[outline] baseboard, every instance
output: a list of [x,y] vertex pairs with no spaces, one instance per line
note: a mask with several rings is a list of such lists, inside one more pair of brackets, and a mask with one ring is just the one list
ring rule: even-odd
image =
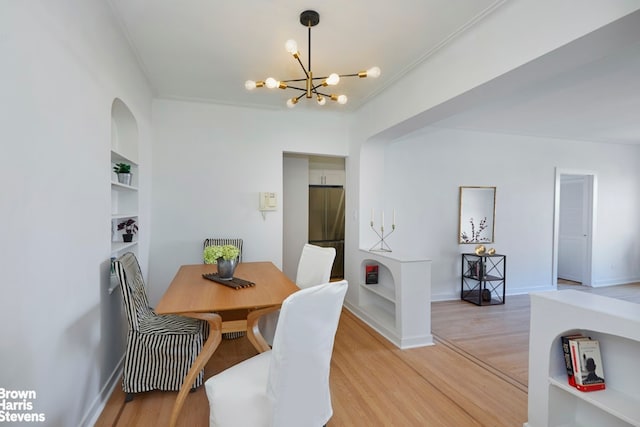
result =
[[402,337],[394,330],[385,325],[366,311],[362,310],[357,306],[345,301],[344,306],[347,310],[382,336],[397,347],[404,350],[405,349],[415,348],[434,345],[433,336],[430,334],[424,336]]
[[[536,287],[527,287],[515,289],[509,289],[507,286],[505,297],[508,301],[508,296],[513,296],[527,294],[534,292],[538,292],[556,290],[556,287],[549,285],[550,286]],[[432,294],[431,299],[432,302],[440,302],[460,300],[460,289],[458,288],[457,290],[451,293]]]
[[121,377],[123,368],[124,354],[121,358],[105,384],[100,391],[79,424],[80,427],[93,427],[104,409],[109,398],[118,384]]
[[630,277],[626,278],[618,278],[614,280],[610,279],[601,280],[597,280],[593,282],[591,287],[603,287],[612,286],[623,285],[640,282],[640,278],[636,277]]

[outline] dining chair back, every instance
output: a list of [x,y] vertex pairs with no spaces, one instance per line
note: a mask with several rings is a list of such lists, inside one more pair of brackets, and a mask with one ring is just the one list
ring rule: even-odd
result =
[[272,349],[242,362],[208,379],[204,385],[210,406],[210,427],[250,426],[257,427],[275,426],[282,427],[319,426],[326,424],[333,414],[329,381],[330,365],[334,342],[343,302],[348,286],[345,280],[302,289],[291,295],[283,302]]
[[[164,390],[179,391],[183,381],[208,335],[209,327],[207,323],[199,320],[176,315],[157,315],[149,305],[145,284],[137,258],[132,252],[127,252],[113,262],[114,271],[119,280],[128,327],[122,386],[128,402],[133,398],[133,394],[153,390]],[[193,387],[199,387],[203,382],[205,371],[201,371],[196,379]]]
[[203,245],[203,250],[209,246],[226,245],[232,245],[236,246],[239,250],[239,254],[238,261],[242,262],[243,239],[239,238],[205,238]]
[[[299,288],[306,288],[329,282],[332,268],[336,253],[335,248],[327,247],[327,248],[305,243],[302,250],[298,265],[296,278],[295,282]],[[261,334],[269,345],[273,345],[273,340],[278,321],[279,312],[277,311],[264,315],[259,319],[258,326]]]
[[296,284],[301,288],[307,288],[307,287],[329,282],[330,277],[333,264],[336,254],[335,248],[329,247],[322,247],[306,243],[303,247],[298,265],[296,279]]
[[[243,239],[239,238],[205,238],[203,244],[203,250],[210,246],[225,245],[234,245],[239,249],[238,262],[242,262]],[[245,336],[245,332],[239,331],[237,332],[226,332],[222,334],[224,339],[236,339]]]

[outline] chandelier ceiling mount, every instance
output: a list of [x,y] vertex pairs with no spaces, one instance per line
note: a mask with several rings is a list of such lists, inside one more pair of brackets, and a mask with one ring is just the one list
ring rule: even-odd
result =
[[[346,104],[347,100],[347,96],[343,94],[325,93],[323,88],[329,86],[336,86],[342,77],[358,77],[360,78],[371,77],[375,78],[380,76],[380,68],[375,66],[365,71],[349,74],[339,74],[333,73],[327,76],[319,77],[314,77],[311,68],[311,28],[315,26],[319,23],[320,19],[318,12],[311,10],[305,10],[300,15],[300,23],[308,29],[308,65],[306,69],[300,58],[300,54],[297,48],[297,43],[293,40],[288,40],[285,44],[285,48],[299,63],[305,75],[304,78],[284,80],[279,81],[274,78],[270,77],[262,81],[257,81],[247,80],[244,87],[248,90],[265,87],[272,89],[276,88],[283,89],[292,89],[302,92],[299,96],[294,97],[287,100],[287,106],[292,109],[303,96],[311,100],[315,95],[318,105],[324,105],[327,98],[340,104]],[[296,86],[296,84],[304,83],[306,87]]]

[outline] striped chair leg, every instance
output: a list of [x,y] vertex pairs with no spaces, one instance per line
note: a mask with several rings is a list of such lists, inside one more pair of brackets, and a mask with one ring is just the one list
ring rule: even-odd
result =
[[245,336],[245,332],[239,331],[237,332],[229,332],[222,334],[224,339],[236,339]]

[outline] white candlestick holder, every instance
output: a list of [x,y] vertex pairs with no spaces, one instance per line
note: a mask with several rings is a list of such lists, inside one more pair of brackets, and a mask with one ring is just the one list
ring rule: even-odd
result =
[[370,249],[369,251],[378,252],[393,252],[389,246],[385,241],[385,238],[387,238],[395,231],[396,225],[392,224],[391,228],[391,232],[390,232],[385,235],[384,225],[380,225],[380,232],[374,228],[374,222],[371,220],[370,225],[371,229],[375,232],[379,239]]

